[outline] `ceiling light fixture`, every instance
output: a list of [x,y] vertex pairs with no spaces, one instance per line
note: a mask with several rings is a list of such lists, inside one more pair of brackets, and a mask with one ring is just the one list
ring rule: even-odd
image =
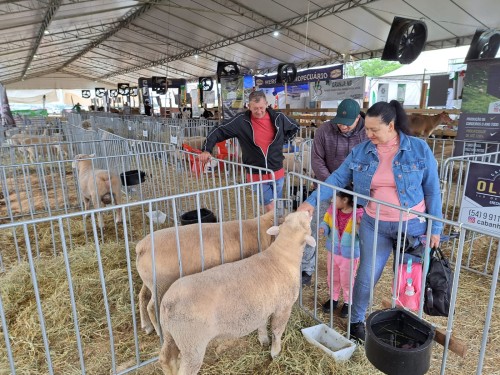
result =
[[274,38],[275,37],[279,36],[279,32],[278,31],[274,31],[273,34]]
[[199,55],[197,54],[195,54],[194,57],[196,59],[198,59]]
[[44,32],[45,36],[46,35],[50,34],[50,31],[46,30]]

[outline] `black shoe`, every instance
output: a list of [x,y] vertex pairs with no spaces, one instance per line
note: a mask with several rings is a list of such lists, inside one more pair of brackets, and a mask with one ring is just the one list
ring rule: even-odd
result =
[[353,340],[358,343],[360,343],[365,341],[365,326],[364,322],[359,322],[355,323],[350,323],[350,336],[351,340]]
[[311,280],[312,276],[307,274],[304,270],[302,273],[302,281],[301,281],[303,286],[307,286],[311,285]]
[[349,305],[346,303],[344,303],[341,310],[340,315],[343,319],[344,318],[348,317],[348,313]]
[[[332,300],[327,300],[322,306],[322,311],[325,313],[330,313],[330,301]],[[332,308],[334,311],[337,307],[338,303],[338,301],[333,300],[332,303]]]

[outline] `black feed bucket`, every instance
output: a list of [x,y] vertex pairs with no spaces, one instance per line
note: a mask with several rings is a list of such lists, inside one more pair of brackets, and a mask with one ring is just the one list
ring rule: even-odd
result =
[[435,330],[431,325],[406,310],[395,308],[372,312],[367,320],[366,327],[367,332],[365,346],[366,356],[375,367],[386,374],[422,375],[426,373],[430,367],[431,353]]
[[143,171],[134,170],[130,170],[120,174],[120,178],[122,183],[122,185],[133,186],[131,185],[136,185],[145,181],[145,177],[146,173]]
[[[198,211],[196,210],[192,210],[194,211],[189,211],[181,215],[180,220],[181,221],[181,225],[185,225],[198,223]],[[217,219],[213,213],[213,212],[205,208],[201,208],[200,211],[201,222],[204,223],[213,223],[217,222]]]

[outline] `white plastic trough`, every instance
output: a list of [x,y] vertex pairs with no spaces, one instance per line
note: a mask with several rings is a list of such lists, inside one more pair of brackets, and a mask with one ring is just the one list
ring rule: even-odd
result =
[[312,327],[301,329],[302,333],[307,341],[321,349],[336,360],[336,361],[341,362],[349,360],[356,347],[355,343],[349,340],[325,324],[320,324]]

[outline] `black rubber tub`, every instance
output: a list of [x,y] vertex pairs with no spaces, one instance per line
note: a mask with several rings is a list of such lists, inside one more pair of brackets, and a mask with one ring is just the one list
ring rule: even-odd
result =
[[122,185],[133,186],[131,185],[136,185],[145,181],[145,176],[147,174],[143,171],[135,170],[131,170],[120,174]]
[[403,374],[408,375],[418,375],[425,374],[430,366],[432,346],[435,330],[431,325],[413,314],[400,308],[375,311],[369,316],[366,323],[366,336],[365,349],[367,358],[375,367],[386,374],[393,375]]
[[[181,223],[181,225],[186,225],[198,223],[198,214],[197,210],[192,210],[194,211],[189,211],[181,215],[180,219]],[[217,218],[215,216],[213,212],[205,208],[201,208],[200,211],[201,222],[204,223],[213,223],[217,222]]]

